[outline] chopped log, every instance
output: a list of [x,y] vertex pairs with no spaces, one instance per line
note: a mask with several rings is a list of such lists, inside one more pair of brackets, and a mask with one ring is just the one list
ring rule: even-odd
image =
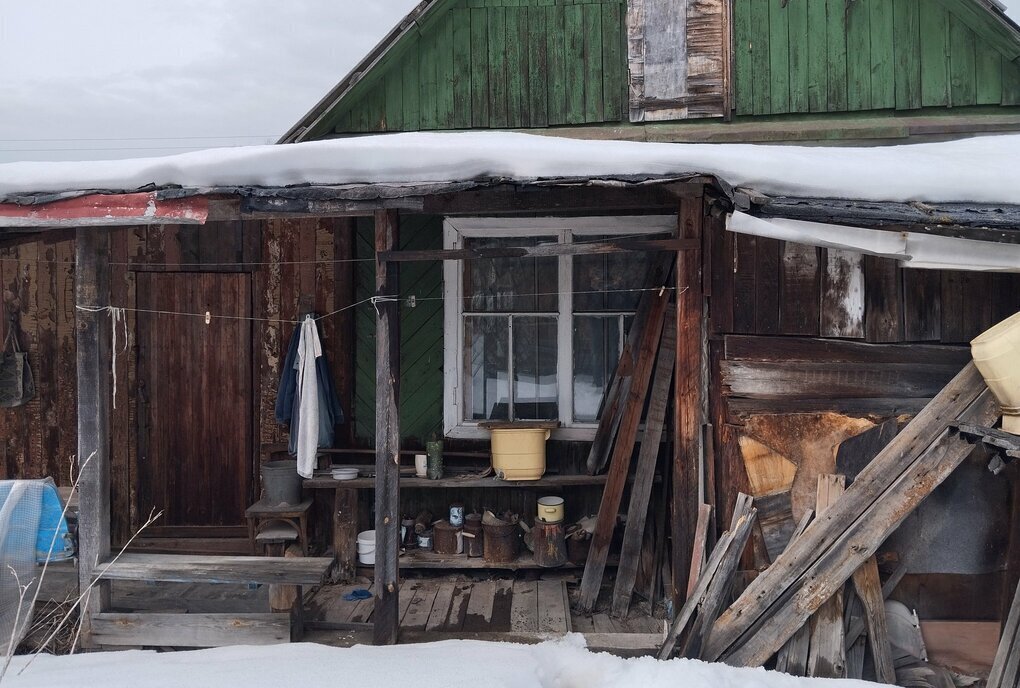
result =
[[987,688],[1012,688],[1018,684],[1018,666],[1020,666],[1020,585],[1018,585],[1006,622],[1003,628],[998,647],[987,684]]
[[[831,597],[824,602],[811,618],[808,663],[808,675],[812,677],[831,678],[845,678],[846,668],[843,588],[840,586]],[[824,517],[825,512],[836,503],[845,491],[845,478],[841,475],[818,475],[817,486],[816,511],[820,517]]]
[[[582,578],[577,603],[578,611],[591,612],[600,592],[605,567],[631,462],[637,432],[647,394],[649,382],[669,301],[668,292],[647,292],[653,294],[646,327],[642,331],[638,346],[633,353],[631,382],[626,396],[622,401],[619,428],[592,538],[592,542]],[[621,366],[626,362],[621,358]]]
[[698,519],[695,531],[695,544],[692,553],[690,570],[688,580],[688,585],[685,597],[685,601],[690,598],[701,575],[706,555],[709,528],[712,518],[713,506],[709,504],[702,504],[699,508]]
[[[805,676],[807,672],[807,665],[810,635],[810,627],[806,625],[800,628],[780,650],[777,655],[776,670],[788,674],[798,676]],[[790,539],[790,544],[802,535],[814,517],[814,510],[808,510],[802,517]]]
[[662,330],[657,361],[646,414],[645,429],[630,492],[630,500],[610,614],[619,618],[626,618],[635,584],[657,460],[660,450],[660,442],[664,429],[674,368],[676,336],[674,311],[668,310]]
[[872,555],[853,575],[854,588],[862,607],[868,630],[868,642],[871,647],[875,665],[877,681],[893,685],[896,678],[888,632],[882,588],[876,558]]
[[968,364],[861,473],[844,498],[820,518],[758,578],[716,623],[707,657],[739,665],[760,665],[779,649],[820,605],[835,592],[919,503],[971,452],[971,446],[957,435],[942,429],[955,419],[989,425],[1000,413],[974,365]]

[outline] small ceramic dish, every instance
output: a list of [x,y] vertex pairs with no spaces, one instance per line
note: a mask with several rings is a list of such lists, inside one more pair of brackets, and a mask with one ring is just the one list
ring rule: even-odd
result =
[[331,472],[333,479],[338,480],[352,480],[358,477],[358,468],[334,468]]

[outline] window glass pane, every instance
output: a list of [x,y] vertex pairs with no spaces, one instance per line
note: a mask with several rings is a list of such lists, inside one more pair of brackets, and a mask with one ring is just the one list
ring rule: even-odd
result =
[[620,355],[620,316],[575,316],[573,332],[574,356],[573,394],[574,420],[582,422],[593,422],[597,420],[603,397],[609,385]]
[[505,420],[509,418],[509,318],[496,316],[475,317],[464,316],[464,350],[465,354],[464,395],[464,420],[481,420],[492,419]]
[[[573,259],[574,312],[631,311],[636,309],[641,292],[630,290],[643,288],[648,269],[648,252],[620,252],[615,253],[588,255],[576,255]],[[579,236],[574,238],[575,242],[589,242],[622,237],[618,236]]]
[[[538,258],[505,258],[483,259],[464,261],[464,311],[471,312],[555,312],[557,308],[558,274],[558,261],[556,257]],[[500,248],[530,246],[558,241],[555,236],[531,237],[469,238],[464,241],[465,248]]]
[[518,419],[554,419],[558,418],[557,349],[557,320],[551,317],[518,316],[513,318],[514,392],[514,417]]

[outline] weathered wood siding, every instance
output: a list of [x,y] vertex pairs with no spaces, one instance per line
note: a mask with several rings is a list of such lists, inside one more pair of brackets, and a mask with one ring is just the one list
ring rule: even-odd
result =
[[347,95],[332,114],[326,130],[335,133],[481,128],[512,128],[622,121],[626,119],[626,55],[624,17],[627,9],[624,0],[459,0],[438,6],[412,32],[401,39]]
[[[254,446],[287,440],[287,430],[275,421],[274,407],[282,360],[294,326],[273,319],[294,320],[308,309],[324,314],[351,303],[354,263],[344,262],[350,258],[353,234],[349,220],[305,219],[223,223],[213,222],[201,227],[165,225],[111,229],[111,304],[135,308],[138,271],[211,272],[251,271],[253,331]],[[77,447],[76,429],[73,267],[73,234],[62,232],[0,246],[0,266],[6,315],[14,313],[22,346],[28,351],[39,393],[28,405],[17,409],[0,409],[0,478],[53,477],[59,484],[70,485],[69,466]],[[138,513],[137,479],[138,440],[136,347],[136,312],[125,312],[126,330],[118,324],[116,405],[111,414],[111,507],[115,540],[123,541],[128,532],[148,515]],[[352,313],[346,312],[320,322],[320,331],[342,396],[349,393]],[[2,326],[4,335],[11,321],[5,316]]]
[[1020,46],[986,10],[967,0],[734,0],[734,109],[737,115],[831,112],[1020,104]]

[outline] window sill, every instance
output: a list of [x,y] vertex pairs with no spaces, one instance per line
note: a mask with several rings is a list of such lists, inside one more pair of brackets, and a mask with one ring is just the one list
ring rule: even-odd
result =
[[[590,442],[594,440],[596,429],[595,425],[587,427],[563,427],[552,429],[550,439],[557,441],[579,441]],[[460,425],[447,430],[445,436],[452,439],[467,439],[490,440],[490,431],[474,425]]]

